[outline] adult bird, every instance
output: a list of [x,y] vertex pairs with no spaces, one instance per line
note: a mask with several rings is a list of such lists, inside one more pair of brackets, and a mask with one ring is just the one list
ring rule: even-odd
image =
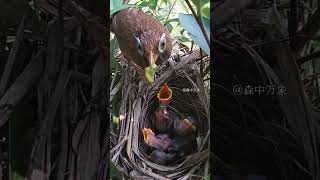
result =
[[164,61],[170,57],[172,49],[172,39],[166,27],[153,17],[135,8],[131,7],[120,11],[114,14],[112,18],[111,30],[115,35],[119,43],[120,48],[123,55],[130,61],[142,68],[145,77],[148,83],[154,83],[154,76],[157,66],[164,62]]

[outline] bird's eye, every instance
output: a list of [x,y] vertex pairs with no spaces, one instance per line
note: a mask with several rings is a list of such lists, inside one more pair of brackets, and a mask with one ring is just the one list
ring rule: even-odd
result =
[[144,54],[144,50],[141,42],[139,37],[137,36],[135,36],[137,43],[137,48],[140,55],[143,55]]
[[158,49],[159,52],[162,53],[165,51],[166,47],[166,38],[165,33],[163,33],[160,38]]

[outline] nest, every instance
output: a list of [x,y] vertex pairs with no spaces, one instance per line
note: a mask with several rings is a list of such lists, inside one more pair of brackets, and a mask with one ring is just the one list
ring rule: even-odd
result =
[[[159,75],[152,86],[147,85],[144,81],[134,76],[134,70],[127,68],[125,73],[119,83],[123,84],[120,92],[122,99],[119,114],[119,122],[117,127],[111,126],[111,155],[113,164],[128,178],[133,179],[187,179],[193,177],[199,179],[207,177],[209,173],[209,138],[210,134],[209,127],[209,96],[205,89],[198,65],[194,62],[199,56],[199,50],[179,58],[179,61],[173,61],[159,68]],[[200,120],[199,131],[197,137],[197,141],[198,147],[196,151],[180,160],[169,165],[160,165],[153,162],[148,158],[142,147],[143,139],[141,135],[141,129],[149,125],[149,115],[157,105],[158,102],[156,96],[157,92],[165,82],[169,85],[173,92],[171,105],[179,111],[183,113],[185,112],[190,113]]]

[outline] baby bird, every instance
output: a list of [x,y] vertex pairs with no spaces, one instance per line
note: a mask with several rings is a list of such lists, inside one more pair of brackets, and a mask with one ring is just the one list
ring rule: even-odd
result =
[[168,153],[158,150],[154,150],[150,155],[150,157],[153,161],[154,162],[158,164],[165,165],[166,165],[171,162],[175,159],[176,154],[172,153]]
[[168,148],[168,152],[173,153],[175,153],[178,157],[182,157],[187,155],[193,152],[197,149],[197,142],[195,137],[192,133],[191,135],[183,136],[176,136],[172,139],[171,144],[172,145]]
[[162,105],[168,105],[171,101],[173,92],[172,94],[172,91],[167,84],[166,82],[160,89],[157,95],[158,101],[159,99],[159,104]]
[[194,135],[193,134],[185,136],[180,136],[176,135],[171,139],[168,134],[161,134],[155,135],[153,131],[149,128],[145,128],[142,130],[145,143],[157,150],[174,153],[175,152],[179,153],[181,155],[189,154],[189,153],[194,151],[196,149],[197,145],[196,139]]
[[167,151],[170,146],[172,145],[172,141],[169,136],[170,135],[165,134],[161,134],[155,135],[155,134],[151,129],[147,128],[143,128],[142,130],[144,141],[145,143],[154,148],[161,151]]
[[157,133],[166,133],[170,128],[171,130],[173,122],[172,117],[173,113],[167,107],[171,100],[172,96],[172,91],[167,84],[168,83],[165,83],[158,92],[157,97],[159,101],[159,106],[153,113],[153,115],[151,121],[152,124]]
[[161,106],[160,104],[160,106],[155,112],[154,110],[153,116],[151,121],[152,121],[153,126],[157,133],[165,133],[172,128],[173,122],[173,113],[169,110],[168,110],[166,106]]
[[197,130],[197,126],[198,124],[196,120],[191,116],[187,116],[187,117],[182,119],[177,116],[175,116],[174,119],[174,133],[180,136],[184,136],[192,134],[196,132]]

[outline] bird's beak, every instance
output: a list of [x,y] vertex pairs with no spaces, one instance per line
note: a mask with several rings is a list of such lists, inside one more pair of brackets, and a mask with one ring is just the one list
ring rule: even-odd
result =
[[188,126],[192,128],[193,131],[196,131],[196,126],[188,119],[183,119],[183,120]]
[[156,137],[153,131],[149,128],[143,128],[142,131],[144,139],[144,142],[150,146],[151,146],[157,149],[161,149],[161,145],[162,145]]
[[148,144],[149,144],[149,140],[150,138],[149,137],[155,134],[153,132],[151,129],[147,128],[143,128],[142,130],[144,141]]
[[164,85],[165,86],[162,86],[157,95],[157,97],[159,100],[160,104],[166,105],[170,103],[172,96],[172,91],[167,84],[166,82]]
[[145,68],[145,75],[147,82],[151,84],[152,83],[154,82],[154,77],[157,66],[155,63],[158,57],[158,54],[151,51],[149,57],[149,64],[150,64],[149,66]]

